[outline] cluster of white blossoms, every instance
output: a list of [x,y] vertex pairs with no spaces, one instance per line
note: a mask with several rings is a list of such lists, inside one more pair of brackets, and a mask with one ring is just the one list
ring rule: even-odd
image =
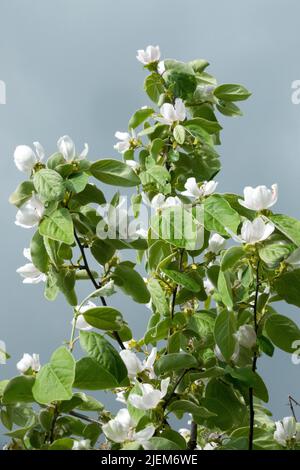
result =
[[[244,188],[244,200],[239,199],[239,203],[246,208],[258,212],[266,210],[273,206],[277,202],[278,196],[278,185],[274,183],[270,189],[263,185],[258,186],[254,188],[248,186]],[[265,240],[272,234],[275,228],[273,224],[265,219],[264,215],[258,215],[253,221],[247,220],[244,221],[241,228],[241,232],[238,236],[229,231],[235,241],[247,244],[255,244]]]
[[294,417],[285,417],[280,421],[275,422],[276,429],[274,433],[274,439],[281,445],[285,447],[291,446],[295,443],[300,443],[300,431],[297,427],[296,421]]
[[186,196],[193,199],[198,199],[203,197],[208,196],[215,192],[215,191],[217,187],[218,183],[212,180],[207,182],[208,181],[205,181],[200,185],[197,183],[195,178],[193,177],[189,177],[191,178],[188,178],[184,186],[186,190],[181,193],[184,196]]
[[[159,389],[150,383],[140,383],[137,379],[138,374],[142,373],[148,376],[149,380],[156,380],[156,375],[153,369],[157,354],[157,349],[153,348],[145,361],[141,361],[139,358],[132,350],[127,349],[120,351],[120,355],[128,371],[128,375],[135,387],[135,393],[131,392],[127,399],[125,389],[117,394],[117,401],[127,404],[127,402],[132,406],[141,410],[152,410],[156,408],[160,402],[167,394],[170,378],[162,379]],[[124,442],[136,442],[142,445],[145,450],[149,448],[149,439],[154,435],[155,429],[154,425],[149,425],[140,431],[136,432],[135,428],[136,424],[126,407],[122,408],[113,419],[103,426],[103,432],[109,440],[119,443]]]
[[[45,151],[42,145],[38,142],[34,142],[33,144],[35,151],[30,147],[26,145],[21,145],[17,146],[14,152],[14,160],[17,168],[21,171],[30,174],[33,170],[36,165],[44,160],[45,156]],[[87,143],[84,144],[84,148],[82,152],[78,155],[76,153],[76,148],[74,143],[72,139],[67,135],[60,137],[57,143],[58,150],[63,156],[65,160],[69,163],[75,160],[81,160],[86,158],[88,153],[89,148]]]

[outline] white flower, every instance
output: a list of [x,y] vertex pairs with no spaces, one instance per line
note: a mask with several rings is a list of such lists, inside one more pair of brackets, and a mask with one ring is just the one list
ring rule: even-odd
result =
[[157,349],[153,348],[150,354],[147,359],[142,362],[140,360],[137,356],[133,351],[127,349],[120,351],[120,355],[127,368],[129,378],[136,378],[137,374],[143,371],[149,371],[149,378],[156,378],[153,367],[156,357],[157,353]]
[[218,444],[214,442],[209,442],[211,443],[206,443],[204,447],[202,448],[201,446],[197,445],[196,450],[215,450],[218,446]]
[[217,254],[223,249],[225,248],[226,243],[226,239],[225,239],[220,235],[216,233],[214,234],[212,234],[209,239],[208,251]]
[[123,153],[130,149],[132,137],[128,132],[122,132],[118,131],[115,133],[115,137],[120,140],[119,141],[118,143],[114,145],[114,149],[116,149],[119,153]]
[[[222,353],[218,345],[215,345],[214,352],[217,358],[220,362],[227,362]],[[239,346],[238,342],[236,342],[235,349],[230,359],[233,363],[236,363],[238,359],[239,355]]]
[[22,359],[18,362],[16,366],[19,371],[23,374],[24,374],[30,370],[35,372],[39,371],[41,367],[38,354],[33,354],[32,357],[29,353],[24,353]]
[[139,171],[140,165],[140,164],[134,160],[130,159],[128,160],[125,161],[125,162],[129,167],[133,169],[133,171],[137,172],[138,169]]
[[277,184],[273,184],[270,189],[263,185],[254,188],[249,186],[244,188],[244,200],[239,200],[240,204],[245,207],[252,210],[258,211],[270,208],[277,202],[278,196],[278,188]]
[[157,66],[157,70],[160,75],[164,75],[163,74],[165,71],[165,69],[166,71],[164,62],[163,60],[159,62]]
[[247,220],[243,222],[241,230],[241,235],[237,236],[231,232],[231,234],[234,240],[240,242],[250,244],[255,244],[262,241],[267,239],[273,232],[275,228],[273,224],[265,222],[262,217],[258,217],[252,221]]
[[205,291],[208,296],[211,295],[214,289],[214,286],[212,282],[207,278],[203,280],[203,283]]
[[59,151],[63,156],[67,163],[71,162],[75,160],[81,160],[85,159],[88,153],[89,148],[87,143],[84,144],[84,148],[80,155],[76,155],[76,150],[75,145],[72,139],[67,135],[60,137],[57,143],[57,146]]
[[126,394],[125,390],[123,390],[121,391],[116,393],[116,401],[126,404],[125,392]]
[[168,386],[171,378],[166,378],[161,381],[161,386],[160,390],[155,388],[150,384],[138,384],[141,391],[141,395],[133,394],[129,395],[129,402],[135,407],[139,409],[146,410],[152,409],[156,408],[159,403],[164,397],[167,393]]
[[160,111],[160,115],[161,113],[162,117],[156,117],[156,120],[164,124],[171,125],[175,122],[182,121],[184,121],[186,117],[186,109],[182,99],[178,98],[176,98],[174,107],[171,103],[165,103],[161,106]]
[[39,142],[34,142],[33,144],[35,148],[35,153],[32,148],[26,145],[21,145],[17,146],[14,152],[14,159],[16,167],[21,171],[27,173],[31,173],[31,172],[36,164],[44,159],[45,155],[45,151]]
[[114,442],[121,443],[127,441],[134,441],[138,442],[143,445],[145,443],[152,437],[155,431],[155,427],[151,424],[139,432],[135,432],[135,424],[126,408],[120,409],[115,418],[111,420],[107,423],[102,426],[102,430],[107,438]]
[[143,369],[141,361],[133,351],[126,349],[121,351],[120,350],[120,355],[123,361],[126,366],[128,373],[128,377],[131,378],[135,378],[137,374],[141,372]]
[[154,363],[156,359],[157,353],[157,349],[158,348],[154,347],[149,355],[146,360],[143,361],[143,370],[148,372],[150,378],[152,379],[156,378],[156,375],[154,371]]
[[24,248],[23,253],[24,257],[28,259],[30,262],[19,268],[18,268],[16,272],[22,276],[24,278],[23,283],[28,284],[37,284],[41,282],[45,282],[47,278],[47,276],[43,273],[42,273],[36,268],[32,262],[31,256],[29,248]]
[[84,439],[86,440],[74,441],[74,443],[72,449],[73,450],[89,450],[91,447],[91,441],[88,439]]
[[190,430],[186,428],[180,428],[178,431],[181,436],[187,441],[190,439]]
[[146,50],[139,50],[137,51],[137,55],[136,57],[142,64],[147,65],[154,62],[158,62],[160,58],[160,54],[161,55],[159,46],[154,46],[151,45],[147,46]]
[[256,343],[256,334],[254,328],[250,325],[241,325],[235,335],[237,340],[240,345],[246,348],[250,349],[254,347]]
[[24,228],[31,228],[35,226],[39,223],[43,216],[45,210],[44,206],[40,200],[37,195],[33,195],[31,199],[24,203],[18,211],[16,215],[16,219],[15,224]]
[[[87,323],[84,317],[83,313],[84,313],[90,309],[95,308],[96,308],[96,306],[93,302],[89,301],[86,304],[79,309],[79,306],[76,307],[76,310],[80,312],[76,319],[76,327],[78,330],[87,331],[91,330],[93,327]],[[74,317],[71,322],[73,326],[74,325],[75,319]]]
[[217,187],[218,183],[212,180],[213,181],[205,181],[200,187],[197,183],[195,178],[193,177],[189,177],[191,178],[188,178],[185,184],[186,191],[182,192],[181,194],[188,197],[197,199],[201,197],[207,196],[213,193]]
[[288,441],[289,441],[294,438],[298,439],[297,438],[296,429],[296,422],[294,418],[295,417],[285,417],[280,421],[275,422],[276,429],[274,433],[274,439],[280,444],[285,447],[287,446]]
[[176,206],[180,206],[182,204],[181,203],[180,199],[176,196],[177,197],[170,196],[166,198],[163,194],[160,193],[154,196],[150,202],[149,198],[143,191],[142,195],[142,199],[145,205],[149,206],[150,207],[156,211]]

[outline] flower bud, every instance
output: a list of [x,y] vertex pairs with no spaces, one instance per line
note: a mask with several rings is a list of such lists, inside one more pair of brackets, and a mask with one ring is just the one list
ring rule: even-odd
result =
[[254,328],[250,325],[242,325],[238,330],[236,333],[236,337],[239,344],[244,347],[250,349],[254,347],[256,343],[256,339],[257,337]]

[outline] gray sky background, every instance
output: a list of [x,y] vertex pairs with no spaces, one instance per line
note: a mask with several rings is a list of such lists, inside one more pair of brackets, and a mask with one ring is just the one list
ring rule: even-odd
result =
[[[220,118],[224,126],[221,151],[223,169],[218,178],[220,191],[241,192],[245,185],[279,183],[280,195],[276,210],[300,218],[300,159],[300,107],[291,103],[291,81],[300,78],[300,42],[299,27],[300,3],[296,0],[233,0],[209,2],[201,0],[140,1],[68,0],[0,0],[0,79],[7,83],[7,105],[0,105],[1,209],[0,279],[1,293],[1,316],[0,339],[5,340],[12,358],[6,366],[0,366],[0,380],[16,373],[15,364],[24,352],[40,352],[42,362],[46,362],[51,352],[69,336],[72,312],[61,297],[55,304],[44,300],[41,286],[24,286],[14,270],[25,262],[21,253],[33,233],[14,226],[15,209],[7,203],[8,196],[22,179],[13,162],[13,152],[16,145],[41,141],[49,154],[55,151],[57,138],[66,133],[73,137],[80,150],[84,142],[90,143],[90,158],[118,157],[113,149],[115,130],[126,130],[128,119],[134,110],[148,103],[142,87],[145,72],[135,58],[136,50],[149,44],[160,45],[163,56],[186,60],[205,57],[211,64],[210,70],[218,79],[219,83],[242,83],[254,93],[251,99],[243,105],[244,117],[236,119]],[[287,399],[288,393],[300,400],[300,366],[293,365],[288,354],[276,352],[274,360],[266,359],[260,360],[260,371],[270,389],[270,408],[277,419],[288,414]],[[132,326],[136,336],[141,335],[149,315],[146,307],[135,305],[120,295],[112,300],[113,305],[120,308]],[[296,308],[283,306],[280,312],[288,314],[299,323],[300,313]],[[109,195],[112,190],[108,185],[105,189]],[[84,285],[82,294],[90,290]]]

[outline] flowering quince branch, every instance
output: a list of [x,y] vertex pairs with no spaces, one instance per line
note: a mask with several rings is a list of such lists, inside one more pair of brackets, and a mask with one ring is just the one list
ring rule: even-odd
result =
[[[13,154],[16,167],[27,176],[10,197],[10,202],[17,207],[16,226],[34,231],[29,247],[23,251],[28,263],[17,270],[25,284],[45,283],[45,299],[53,301],[62,293],[73,312],[70,339],[55,350],[47,363],[41,364],[38,353],[24,354],[17,364],[18,376],[0,382],[1,423],[8,429],[6,449],[36,450],[138,449],[195,450],[300,449],[300,436],[292,399],[289,400],[292,415],[274,423],[266,406],[270,394],[257,370],[257,360],[265,354],[273,357],[275,347],[292,354],[295,342],[300,341],[300,330],[292,320],[276,312],[275,303],[281,300],[300,308],[300,222],[289,216],[272,212],[278,198],[278,185],[245,187],[243,196],[218,192],[216,177],[221,167],[217,150],[222,129],[217,115],[236,116],[243,114],[237,104],[251,95],[242,85],[218,83],[207,71],[208,61],[199,59],[185,63],[162,58],[158,45],[136,52],[147,74],[143,87],[152,104],[140,108],[131,117],[126,130],[116,132],[118,159],[108,158],[90,161],[88,144],[79,154],[72,139],[65,135],[58,140],[56,152],[49,156],[40,143],[18,146]],[[124,313],[112,305],[116,291],[149,308],[149,320],[143,338],[135,339]],[[107,390],[122,404],[116,415],[112,414],[92,393]],[[109,204],[104,198],[105,185],[136,189],[127,208],[127,200],[117,191]],[[77,285],[89,281],[94,289],[78,302]],[[126,259],[126,249],[136,254],[136,262]],[[189,428],[178,429],[181,419],[187,419]]]

